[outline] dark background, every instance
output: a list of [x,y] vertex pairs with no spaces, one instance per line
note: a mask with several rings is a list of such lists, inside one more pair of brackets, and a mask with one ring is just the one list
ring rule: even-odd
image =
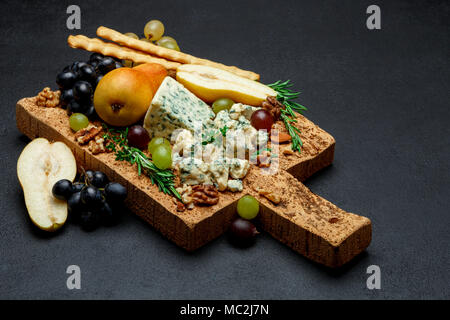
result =
[[[1,144],[0,225],[0,298],[50,299],[130,299],[361,299],[450,298],[449,160],[450,132],[449,126],[450,8],[448,1],[174,1],[2,1],[0,29],[0,140]],[[346,210],[369,217],[373,224],[373,240],[368,250],[342,269],[330,270],[309,261],[263,232],[255,245],[245,250],[233,248],[223,236],[193,253],[187,253],[170,242],[136,216],[128,212],[120,225],[87,233],[70,224],[54,236],[41,232],[30,222],[16,175],[16,160],[28,141],[15,127],[15,102],[23,97],[36,95],[45,85],[55,87],[55,75],[66,65],[76,60],[87,60],[89,53],[68,48],[65,38],[73,32],[66,29],[66,7],[74,3],[80,5],[82,13],[82,30],[74,32],[94,36],[98,25],[110,26],[123,32],[142,33],[144,24],[150,19],[161,19],[166,27],[166,33],[176,38],[183,51],[202,57],[255,71],[262,75],[262,82],[269,83],[279,79],[290,79],[302,93],[301,102],[309,108],[307,116],[334,136],[337,142],[334,164],[305,182],[312,190]],[[374,3],[381,7],[382,30],[369,31],[366,27],[366,7]],[[81,266],[82,290],[66,289],[66,267],[73,264]],[[366,289],[367,267],[374,264],[381,267],[381,290]]]

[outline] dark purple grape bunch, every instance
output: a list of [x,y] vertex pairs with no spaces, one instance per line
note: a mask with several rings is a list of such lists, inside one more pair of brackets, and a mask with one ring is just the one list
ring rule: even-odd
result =
[[62,72],[57,75],[56,82],[61,92],[61,104],[63,108],[67,109],[69,113],[80,113],[85,114],[89,119],[94,119],[97,117],[93,103],[93,96],[96,86],[105,74],[117,68],[124,67],[120,62],[110,57],[106,57],[98,53],[92,53],[88,62],[75,62],[70,65],[65,67]]
[[117,223],[124,208],[124,201],[127,195],[127,189],[119,183],[115,182],[110,182],[107,176],[102,171],[97,171],[87,170],[81,175],[79,180],[73,183],[66,179],[60,180],[56,182],[52,189],[53,196],[58,199],[67,201],[70,220],[75,223],[79,223],[82,228],[87,231],[91,231],[97,228],[101,225],[113,225]]

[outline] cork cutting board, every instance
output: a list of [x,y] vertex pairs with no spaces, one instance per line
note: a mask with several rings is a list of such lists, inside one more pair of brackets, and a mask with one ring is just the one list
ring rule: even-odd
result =
[[[115,161],[115,155],[108,153],[94,155],[85,147],[77,144],[69,127],[66,111],[60,108],[44,108],[36,106],[36,97],[19,99],[16,106],[16,119],[18,129],[31,139],[38,137],[42,137],[52,141],[62,141],[73,151],[78,165],[87,169],[100,170],[106,173],[110,179],[121,183],[127,187],[128,193],[126,203],[130,210],[142,218],[173,242],[189,251],[197,249],[225,232],[236,213],[236,201],[246,194],[251,194],[259,200],[261,205],[259,220],[261,227],[267,232],[299,253],[312,260],[330,267],[337,267],[343,265],[361,252],[371,243],[371,221],[367,218],[346,212],[313,193],[301,182],[319,170],[331,164],[334,156],[335,141],[333,137],[304,117],[300,115],[298,126],[302,131],[301,137],[304,144],[301,154],[283,155],[283,149],[289,147],[281,145],[279,162],[280,170],[274,175],[263,175],[258,167],[252,167],[244,180],[244,191],[239,193],[225,192],[220,194],[219,204],[209,207],[196,207],[192,210],[178,212],[172,197],[162,193],[144,176],[138,176],[137,171],[130,163]],[[276,206],[256,191],[261,189],[274,190],[281,195],[282,201]]]

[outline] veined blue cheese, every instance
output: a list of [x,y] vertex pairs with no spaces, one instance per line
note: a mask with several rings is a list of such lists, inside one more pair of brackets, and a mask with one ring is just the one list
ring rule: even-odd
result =
[[149,132],[150,138],[157,137],[164,137],[169,139],[173,131],[180,128],[183,128],[194,132],[196,128],[196,122],[201,122],[202,129],[210,128],[213,124],[212,120],[214,113],[208,105],[197,97],[183,86],[171,77],[167,76],[161,84],[153,98],[144,120],[144,128]]
[[247,173],[250,166],[249,161],[244,159],[233,158],[231,159],[227,159],[227,163],[229,164],[229,172],[230,176],[234,179],[241,179],[245,177]]
[[257,110],[261,108],[259,108],[247,105],[245,105],[241,103],[235,103],[237,104],[233,104],[229,111],[229,115],[231,119],[236,120],[238,120],[240,116],[244,116],[247,120],[250,120],[252,113]]
[[243,190],[243,184],[241,180],[236,180],[230,179],[229,181],[228,179],[227,189],[233,192],[239,192]]
[[219,191],[224,191],[227,187],[228,178],[229,174],[229,167],[227,161],[223,158],[219,159],[217,159],[212,161],[209,165],[209,171],[212,175],[215,183],[216,184]]
[[180,175],[181,183],[189,185],[210,184],[214,183],[213,182],[209,170],[209,166],[201,160],[191,157],[183,158],[179,163]]
[[209,163],[206,163],[201,160],[191,157],[187,158],[183,158],[179,163],[180,175],[181,182],[187,185],[210,184],[215,184],[220,192],[226,190],[229,174],[229,166],[228,161],[224,158],[218,158]]
[[227,158],[233,158],[237,156],[242,158],[246,156],[246,152],[247,148],[245,133],[241,130],[229,130],[226,135],[225,144],[225,154]]
[[[166,77],[155,94],[144,120],[144,126],[149,133],[151,138],[156,137],[164,137],[172,140],[173,148],[173,163],[179,167],[181,184],[189,185],[214,184],[221,191],[229,190],[233,192],[239,192],[243,190],[243,185],[240,179],[244,178],[250,167],[249,161],[235,157],[234,152],[244,155],[254,148],[259,141],[267,142],[267,134],[261,134],[249,124],[251,115],[257,108],[241,104],[234,104],[230,110],[223,110],[215,116],[210,107],[186,89],[179,83],[170,77]],[[232,151],[233,155],[224,155],[224,144]],[[200,129],[202,136],[200,142],[197,135]],[[197,150],[202,151],[198,157]]]
[[204,162],[209,163],[217,159],[223,158],[224,156],[224,149],[222,145],[214,144],[216,143],[212,143],[204,146],[203,147],[202,157]]
[[237,123],[236,128],[238,129],[249,130],[247,129],[251,128],[256,130],[251,124],[249,120],[243,116],[240,116],[237,121]]
[[217,129],[221,129],[225,127],[225,126],[229,129],[235,129],[238,123],[237,121],[231,119],[230,116],[229,112],[227,110],[223,110],[219,112],[218,112],[214,120],[214,123]]
[[190,156],[191,148],[194,143],[194,139],[192,133],[188,130],[184,129],[180,129],[173,132],[171,139],[171,142],[174,144],[172,148],[172,159],[175,164],[180,160],[180,155]]

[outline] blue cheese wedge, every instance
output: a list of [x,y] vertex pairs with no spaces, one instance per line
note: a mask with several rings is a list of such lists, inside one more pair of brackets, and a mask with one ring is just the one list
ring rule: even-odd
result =
[[205,129],[210,128],[213,124],[212,120],[214,113],[208,105],[197,97],[174,79],[168,76],[164,80],[155,94],[153,98],[144,120],[144,128],[149,132],[150,138],[157,137],[162,137],[170,139],[172,132],[179,128],[186,129],[193,132],[197,129]]

